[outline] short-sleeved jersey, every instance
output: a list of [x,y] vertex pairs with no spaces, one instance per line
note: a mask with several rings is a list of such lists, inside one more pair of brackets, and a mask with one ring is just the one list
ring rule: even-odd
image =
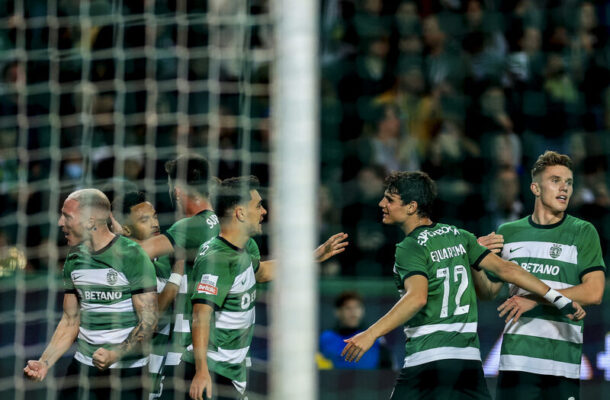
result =
[[[156,290],[156,282],[154,266],[146,254],[138,244],[122,236],[116,236],[105,248],[92,252],[83,244],[77,246],[70,251],[65,262],[63,271],[64,287],[67,293],[74,293],[78,296],[80,304],[80,322],[75,359],[84,364],[93,366],[92,355],[100,347],[109,348],[123,342],[139,321],[132,302],[132,295]],[[144,366],[149,358],[139,353],[129,355],[114,364],[109,368],[125,368]]]
[[[214,309],[210,327],[210,334],[207,352],[208,366],[211,371],[231,379],[238,390],[244,391],[246,383],[246,359],[252,338],[255,319],[255,311],[256,285],[255,274],[259,266],[259,250],[254,240],[250,239],[244,249],[239,249],[221,237],[216,237],[203,245],[196,260],[192,284],[190,290],[192,303],[203,303],[211,305]],[[195,363],[191,345],[183,355],[185,362]]]
[[405,295],[404,280],[418,273],[428,279],[428,295],[427,304],[412,318],[405,324],[406,346],[405,368],[445,359],[481,360],[477,332],[478,315],[475,290],[472,282],[470,267],[478,268],[479,262],[488,254],[488,250],[478,244],[473,234],[449,225],[436,223],[428,226],[421,226],[412,231],[396,248],[396,259],[394,267],[394,277],[397,288],[401,296]]
[[[605,270],[598,233],[590,223],[566,214],[560,222],[550,225],[539,225],[533,222],[531,216],[499,226],[498,233],[504,236],[503,258],[513,261],[554,289],[563,289],[580,284],[582,278],[586,273],[598,270]],[[517,371],[579,379],[583,337],[583,321],[575,322],[561,315],[555,307],[542,305],[526,313],[515,323],[511,321],[505,326],[500,359],[500,370]],[[530,293],[511,284],[509,290],[511,295]],[[498,280],[491,276],[491,280]]]
[[192,307],[190,299],[187,295],[187,289],[190,283],[190,276],[192,272],[194,260],[201,245],[220,233],[220,227],[218,217],[210,210],[205,210],[197,214],[177,221],[164,234],[170,241],[176,250],[181,249],[185,251],[185,260],[184,273],[179,291],[174,304],[175,316],[170,348],[165,361],[165,365],[178,365],[183,351],[191,343],[190,318]]

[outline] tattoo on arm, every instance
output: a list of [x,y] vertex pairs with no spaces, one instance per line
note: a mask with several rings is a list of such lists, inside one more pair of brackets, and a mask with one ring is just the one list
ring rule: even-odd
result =
[[151,339],[157,324],[158,319],[157,296],[156,292],[147,292],[132,296],[133,305],[139,318],[139,322],[136,326],[130,333],[126,340],[117,347],[121,357],[136,350],[141,348],[143,343],[147,342]]

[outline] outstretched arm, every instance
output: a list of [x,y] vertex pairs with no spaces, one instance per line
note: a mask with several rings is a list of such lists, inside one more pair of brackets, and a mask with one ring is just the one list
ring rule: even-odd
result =
[[[484,271],[471,269],[473,281],[477,297],[481,300],[493,300],[498,294],[503,286],[503,282],[493,282],[489,280]],[[495,254],[499,254],[500,253],[504,243],[503,235],[496,234],[494,231],[489,234],[478,238],[477,241],[480,245],[485,247]]]
[[132,302],[139,319],[138,323],[123,342],[111,350],[100,348],[95,351],[93,355],[93,363],[99,370],[104,370],[128,354],[141,350],[143,344],[150,341],[157,325],[158,319],[157,292],[146,292],[132,295]]
[[[323,244],[318,247],[314,252],[314,256],[317,262],[322,262],[344,251],[349,244],[346,240],[348,235],[344,233],[338,233],[333,235]],[[255,276],[257,282],[265,282],[273,280],[275,278],[276,260],[269,260],[261,262],[258,270]]]
[[29,360],[23,372],[29,379],[41,381],[46,377],[49,368],[67,351],[78,336],[80,320],[80,310],[77,296],[73,293],[67,293],[64,295],[63,308],[63,315],[57,327],[49,344],[41,356],[39,360]]
[[532,293],[542,297],[559,309],[563,313],[569,317],[574,319],[574,313],[578,313],[578,310],[570,299],[551,288],[534,276],[523,269],[518,265],[512,262],[504,260],[492,253],[488,253],[479,264],[483,268],[494,273],[503,280],[514,284]]
[[340,355],[348,362],[354,361],[358,362],[363,355],[372,347],[376,339],[386,334],[397,327],[405,323],[418,313],[427,303],[428,287],[428,282],[427,278],[421,275],[414,275],[404,280],[404,285],[406,293],[394,306],[391,310],[366,330],[345,341],[347,344]]
[[340,253],[342,253],[349,244],[346,240],[348,236],[348,234],[341,232],[331,236],[325,243],[324,243],[317,248],[314,253],[314,256],[317,262],[322,262]]

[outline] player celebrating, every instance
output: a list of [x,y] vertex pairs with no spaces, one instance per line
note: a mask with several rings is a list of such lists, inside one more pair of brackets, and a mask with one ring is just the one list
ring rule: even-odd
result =
[[[149,358],[148,369],[150,374],[152,389],[150,395],[151,399],[160,397],[163,388],[162,384],[163,378],[162,369],[166,355],[172,317],[172,313],[167,310],[173,299],[165,288],[169,279],[181,280],[181,275],[173,276],[169,256],[165,255],[152,260],[155,270],[157,282],[159,317],[159,323],[152,340],[152,346]],[[154,207],[146,198],[144,192],[128,192],[122,197],[118,197],[113,203],[113,214],[121,220],[123,235],[141,241],[160,235],[160,229],[156,211]],[[168,292],[175,294],[173,290]]]
[[[38,361],[30,360],[24,370],[27,377],[37,380],[44,380],[50,367],[68,350],[78,336],[77,350],[67,372],[66,382],[73,380],[77,385],[65,387],[59,397],[63,399],[102,398],[142,398],[145,390],[142,386],[142,372],[149,358],[142,352],[142,345],[150,340],[157,323],[157,306],[155,274],[151,261],[138,245],[126,238],[114,235],[107,227],[107,220],[110,215],[110,203],[104,194],[96,189],[83,189],[74,192],[65,200],[58,223],[64,233],[69,245],[73,246],[66,259],[63,271],[65,292],[62,317],[49,344]],[[122,389],[118,389],[110,381],[120,379]]]
[[404,365],[393,392],[391,399],[436,399],[447,398],[490,399],[482,369],[477,332],[477,304],[470,269],[482,267],[509,281],[547,298],[564,314],[573,313],[572,318],[581,318],[585,315],[582,308],[546,285],[513,263],[505,261],[478,244],[474,236],[468,232],[449,225],[433,222],[430,217],[432,205],[436,195],[435,183],[423,172],[395,172],[386,178],[386,190],[380,204],[383,214],[383,223],[397,225],[405,232],[406,238],[397,245],[394,276],[401,298],[391,310],[365,331],[349,339],[342,353],[347,361],[358,361],[379,337],[404,324],[407,338]]
[[[497,233],[505,240],[501,257],[515,262],[553,288],[583,305],[601,304],[605,283],[605,267],[598,234],[592,224],[565,213],[573,190],[572,160],[567,156],[546,150],[536,161],[531,172],[532,181],[530,188],[535,197],[534,210],[531,216],[501,225]],[[500,307],[501,315],[507,314],[501,350],[497,391],[498,399],[536,399],[579,398],[580,386],[580,369],[583,339],[582,322],[571,322],[566,320],[538,296],[531,296],[528,292],[509,284],[511,298]],[[502,286],[502,282],[492,275],[476,274],[475,281],[480,296],[490,299],[496,297]],[[534,308],[539,302],[543,303],[541,307]]]
[[[196,260],[192,283],[188,288],[193,304],[192,344],[183,355],[186,379],[192,379],[189,395],[193,399],[202,399],[205,392],[207,397],[218,394],[217,399],[242,399],[246,386],[246,359],[252,338],[255,314],[256,283],[273,280],[275,273],[275,261],[261,262],[257,245],[251,238],[262,233],[261,223],[267,212],[263,206],[261,197],[258,191],[259,183],[255,176],[228,179],[222,182],[221,191],[217,198],[217,211],[221,221],[221,235],[203,244]],[[317,261],[323,261],[343,251],[348,243],[344,241],[347,235],[340,233],[332,236],[314,252]]]

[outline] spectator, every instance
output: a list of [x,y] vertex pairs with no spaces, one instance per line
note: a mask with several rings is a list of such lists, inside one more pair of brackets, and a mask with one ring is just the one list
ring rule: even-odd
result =
[[332,366],[337,369],[380,369],[392,367],[391,354],[389,350],[384,343],[384,338],[378,339],[368,353],[364,355],[359,363],[350,363],[345,361],[341,356],[341,351],[345,345],[344,340],[364,330],[365,326],[363,320],[365,312],[363,300],[360,294],[354,291],[345,291],[338,296],[335,301],[335,314],[337,325],[332,329],[326,330],[321,333],[319,343],[321,355],[327,360],[331,362]]

